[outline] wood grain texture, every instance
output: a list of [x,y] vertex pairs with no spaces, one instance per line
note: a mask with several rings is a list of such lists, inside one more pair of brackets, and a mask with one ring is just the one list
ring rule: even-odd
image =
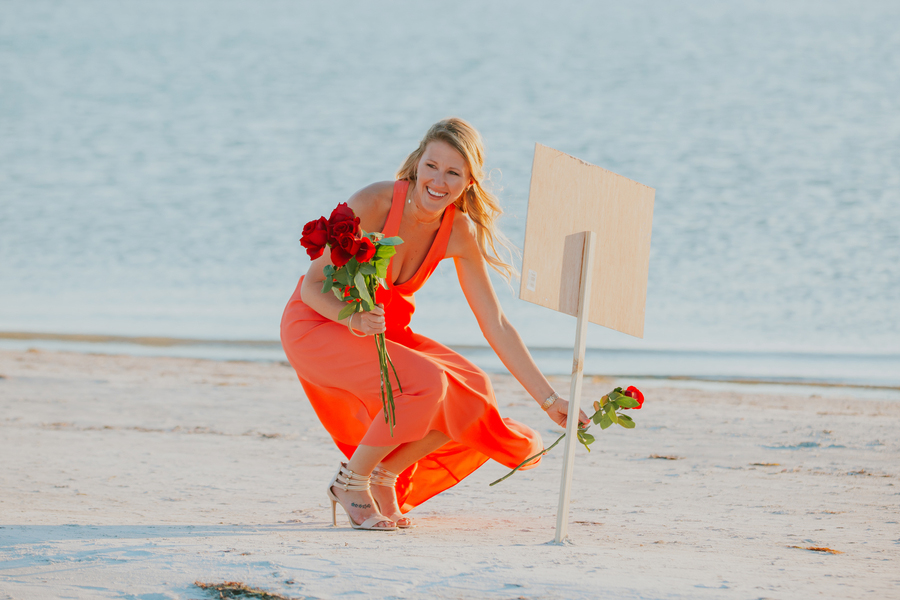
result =
[[530,189],[524,248],[520,299],[574,316],[580,284],[581,248],[574,234],[589,230],[597,234],[597,240],[589,314],[591,322],[637,337],[643,337],[644,321],[654,198],[654,189],[540,144],[536,144]]

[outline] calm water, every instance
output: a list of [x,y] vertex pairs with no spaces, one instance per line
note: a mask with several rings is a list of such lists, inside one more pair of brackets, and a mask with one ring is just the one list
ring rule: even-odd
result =
[[[483,131],[494,181],[507,210],[503,228],[519,243],[523,238],[533,143],[538,141],[657,188],[645,340],[594,327],[588,344],[599,349],[630,348],[617,359],[598,352],[594,371],[818,377],[900,384],[900,4],[835,2],[638,2],[616,7],[584,2],[458,2],[442,6],[411,2],[374,3],[234,2],[30,2],[0,1],[0,330],[276,340],[281,309],[308,264],[297,242],[302,225],[372,181],[388,179],[431,122],[448,115],[464,116]],[[420,293],[414,328],[446,343],[473,346],[485,344],[459,290],[449,261]],[[505,309],[531,346],[547,348],[572,346],[575,320],[522,302],[498,285]]]

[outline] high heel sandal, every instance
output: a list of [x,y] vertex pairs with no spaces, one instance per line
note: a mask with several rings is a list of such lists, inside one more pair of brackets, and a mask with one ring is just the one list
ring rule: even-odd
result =
[[347,514],[348,518],[353,529],[377,531],[394,531],[398,528],[394,525],[387,527],[375,527],[379,523],[384,522],[393,523],[391,520],[380,514],[371,517],[360,523],[355,522],[346,508],[331,489],[335,486],[347,491],[369,491],[369,484],[370,478],[356,474],[347,467],[346,463],[342,463],[340,468],[328,486],[327,493],[332,505],[332,515],[333,525],[336,526],[336,505],[340,504]]
[[[376,466],[371,475],[369,480],[372,485],[394,488],[398,477],[398,475],[380,466]],[[396,513],[400,515],[397,519],[389,518],[394,521],[397,527],[401,529],[407,529],[413,527],[411,519],[404,517],[400,513]],[[380,507],[376,499],[376,503],[381,511]]]

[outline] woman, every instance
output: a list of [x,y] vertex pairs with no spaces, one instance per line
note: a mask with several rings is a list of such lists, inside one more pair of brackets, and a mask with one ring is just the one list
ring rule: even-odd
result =
[[[488,376],[477,367],[445,346],[410,331],[409,322],[415,307],[413,296],[443,258],[453,257],[461,287],[487,341],[506,366],[555,423],[565,427],[568,406],[539,371],[522,340],[504,316],[489,277],[488,264],[508,279],[515,269],[500,258],[497,247],[507,245],[495,222],[501,211],[495,197],[482,187],[484,155],[480,134],[465,121],[453,117],[436,123],[402,165],[394,182],[375,183],[354,194],[348,201],[363,229],[403,238],[388,268],[387,288],[379,291],[374,309],[337,321],[344,304],[331,293],[322,293],[323,268],[332,262],[327,252],[312,262],[285,309],[281,329],[283,347],[321,421],[349,461],[340,468],[328,488],[334,516],[336,502],[342,505],[354,528],[388,530],[412,526],[403,513],[462,480],[490,458],[510,468],[542,450],[540,436],[528,426],[500,417]],[[403,391],[395,388],[396,422],[392,436],[383,416],[376,347],[368,336],[383,333]],[[588,423],[583,411],[579,420]]]

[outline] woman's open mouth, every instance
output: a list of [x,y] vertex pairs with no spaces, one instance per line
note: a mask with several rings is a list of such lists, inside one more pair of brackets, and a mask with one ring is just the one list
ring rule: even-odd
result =
[[438,199],[442,198],[448,194],[446,193],[438,193],[433,191],[430,187],[426,186],[426,190],[428,194],[434,198]]

